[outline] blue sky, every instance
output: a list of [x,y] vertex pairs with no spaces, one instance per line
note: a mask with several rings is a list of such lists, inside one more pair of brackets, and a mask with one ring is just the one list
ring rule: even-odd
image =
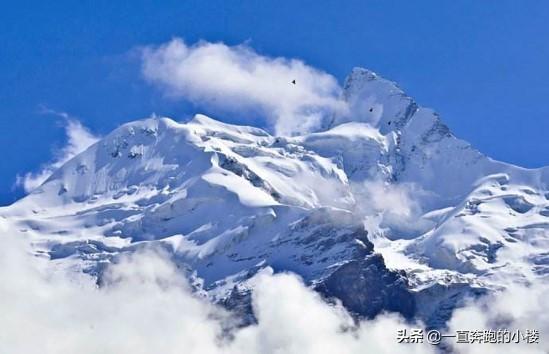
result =
[[480,150],[494,158],[528,167],[549,166],[549,64],[549,2],[539,1],[317,1],[134,1],[129,2],[95,1],[16,2],[3,4],[0,16],[0,146],[4,151],[0,168],[0,204],[10,203],[23,194],[22,188],[13,188],[16,175],[40,169],[41,164],[51,161],[55,152],[67,144],[61,117],[45,113],[45,108],[65,112],[77,118],[95,134],[105,134],[124,122],[149,116],[153,112],[182,119],[195,112],[208,111],[206,107],[168,98],[144,80],[140,70],[140,59],[136,47],[166,43],[174,37],[182,37],[188,43],[204,40],[236,45],[244,42],[262,55],[303,59],[308,64],[333,75],[341,82],[354,66],[367,67],[398,83],[422,105],[435,108],[457,136],[467,140]]

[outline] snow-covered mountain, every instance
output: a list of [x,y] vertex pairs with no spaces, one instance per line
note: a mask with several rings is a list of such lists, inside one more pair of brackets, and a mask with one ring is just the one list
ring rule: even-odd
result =
[[393,83],[359,67],[352,72],[344,85],[344,98],[349,107],[349,114],[334,117],[315,132],[302,136],[276,137],[258,128],[231,125],[200,115],[183,125],[167,118],[153,118],[125,124],[62,166],[42,186],[13,205],[0,209],[0,231],[30,234],[36,255],[50,258],[51,267],[68,272],[85,272],[101,280],[102,269],[122,254],[150,246],[165,249],[191,280],[197,293],[249,315],[249,279],[261,269],[299,273],[306,283],[329,298],[338,298],[353,314],[371,317],[383,310],[396,311],[409,318],[417,316],[432,326],[440,326],[465,296],[477,296],[506,287],[510,282],[528,282],[549,272],[549,168],[527,169],[492,160],[452,134],[433,110],[422,108]]

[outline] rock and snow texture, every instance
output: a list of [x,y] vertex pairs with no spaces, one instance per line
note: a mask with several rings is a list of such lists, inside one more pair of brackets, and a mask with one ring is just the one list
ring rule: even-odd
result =
[[321,130],[301,136],[275,137],[261,129],[226,124],[201,115],[184,124],[165,118],[153,118],[125,124],[60,167],[41,187],[13,205],[0,209],[1,227],[31,235],[35,254],[50,258],[50,264],[72,272],[85,272],[101,278],[102,269],[122,255],[148,246],[167,249],[200,294],[234,308],[245,308],[249,279],[261,269],[269,267],[276,272],[296,272],[309,285],[329,298],[336,297],[356,315],[371,317],[383,310],[396,311],[407,317],[419,316],[432,325],[440,326],[464,296],[479,295],[517,281],[526,283],[549,274],[549,168],[525,169],[492,160],[452,134],[434,111],[419,106],[396,85],[363,68],[352,71],[344,86],[344,99],[349,105],[348,113],[333,117]]

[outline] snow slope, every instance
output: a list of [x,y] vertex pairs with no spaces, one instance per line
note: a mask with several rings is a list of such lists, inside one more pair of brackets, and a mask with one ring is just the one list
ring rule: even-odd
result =
[[393,83],[365,69],[355,68],[346,81],[344,95],[350,114],[333,118],[319,131],[296,137],[275,137],[258,128],[229,125],[201,115],[184,124],[165,118],[152,118],[123,125],[57,170],[41,187],[9,207],[0,209],[2,232],[22,232],[32,235],[34,253],[50,259],[50,265],[72,272],[86,272],[101,279],[101,271],[121,254],[145,247],[165,248],[193,281],[196,291],[233,308],[247,308],[248,279],[267,266],[276,272],[293,271],[327,297],[337,297],[356,315],[373,316],[381,310],[397,311],[409,317],[416,315],[434,325],[441,325],[448,316],[447,309],[455,307],[465,295],[480,295],[515,281],[527,282],[548,274],[549,206],[549,168],[530,170],[492,160],[452,134],[433,110],[422,108]]

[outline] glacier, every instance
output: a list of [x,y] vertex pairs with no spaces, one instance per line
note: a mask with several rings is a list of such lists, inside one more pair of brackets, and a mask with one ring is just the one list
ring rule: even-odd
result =
[[527,169],[491,159],[453,135],[435,111],[420,106],[394,83],[368,70],[356,67],[345,81],[343,96],[350,112],[330,117],[315,131],[294,136],[275,136],[261,128],[231,125],[200,114],[184,124],[167,118],[148,118],[123,125],[60,167],[38,189],[11,205],[0,209],[1,233],[26,234],[32,241],[31,253],[46,260],[52,270],[93,277],[100,286],[103,271],[123,255],[147,248],[164,249],[190,281],[196,294],[238,312],[246,324],[255,321],[250,304],[251,280],[259,271],[294,272],[329,301],[337,299],[357,318],[371,318],[383,311],[398,312],[406,318],[418,318],[431,327],[442,327],[464,300],[499,291],[516,282],[526,284],[547,277],[549,265],[549,168]]

